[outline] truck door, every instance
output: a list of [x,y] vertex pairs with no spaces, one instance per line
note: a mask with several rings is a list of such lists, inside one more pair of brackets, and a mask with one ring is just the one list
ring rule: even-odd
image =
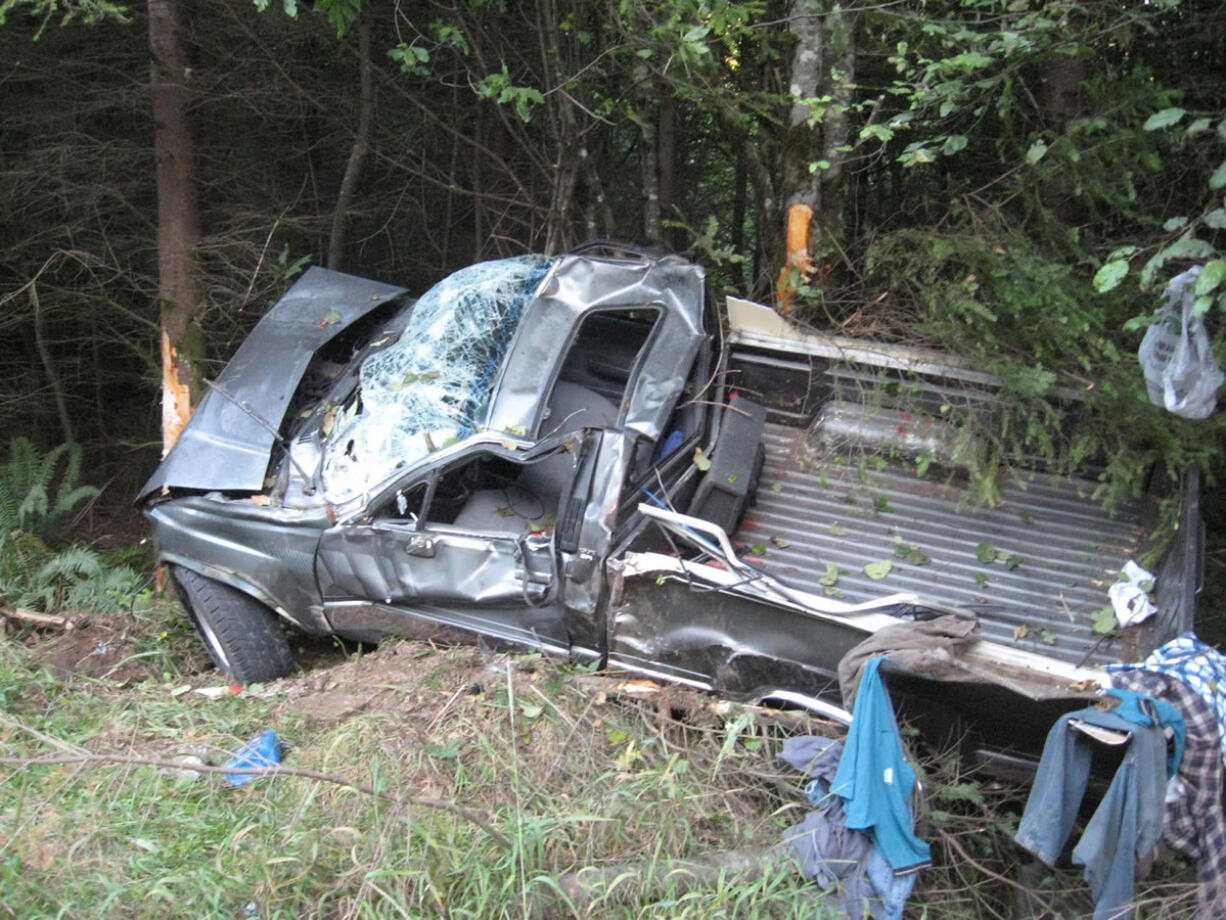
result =
[[383,608],[380,622],[388,622],[391,607],[420,617],[518,641],[542,641],[565,648],[568,641],[561,614],[555,609],[556,579],[551,530],[558,498],[538,494],[520,481],[521,470],[512,461],[482,452],[402,490],[360,520],[335,525],[322,534],[316,558],[316,574],[329,616],[361,617],[360,605]]

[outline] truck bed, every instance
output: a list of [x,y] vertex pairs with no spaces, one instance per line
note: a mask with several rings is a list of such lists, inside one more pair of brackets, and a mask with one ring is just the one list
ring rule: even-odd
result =
[[[804,451],[805,429],[769,421],[764,437],[766,459],[755,501],[734,537],[765,569],[792,584],[820,594],[828,587],[852,603],[903,590],[924,594],[978,612],[984,638],[1012,644],[1078,665],[1104,663],[1131,657],[1124,638],[1107,638],[1094,632],[1092,615],[1108,604],[1107,591],[1123,564],[1141,553],[1145,518],[1141,504],[1122,506],[1109,513],[1090,498],[1095,482],[1035,473],[1003,483],[997,507],[977,506],[960,487],[931,473],[920,477],[906,461],[866,464],[842,457],[810,458]],[[889,574],[875,581],[864,572],[867,564],[889,561]],[[979,544],[986,544],[998,554],[995,562],[980,561]],[[829,563],[838,567],[837,581],[831,586],[821,584]]]

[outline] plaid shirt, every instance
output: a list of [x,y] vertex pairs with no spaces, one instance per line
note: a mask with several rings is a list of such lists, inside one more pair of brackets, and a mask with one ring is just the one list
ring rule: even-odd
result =
[[1165,674],[1177,679],[1195,691],[1215,713],[1218,723],[1218,739],[1224,760],[1226,757],[1226,657],[1202,641],[1192,632],[1185,632],[1154,651],[1143,662],[1137,663],[1108,665],[1106,670],[1114,675],[1124,671],[1141,670]]
[[1176,851],[1196,861],[1198,885],[1198,918],[1226,918],[1226,815],[1223,811],[1223,765],[1219,714],[1194,688],[1177,677],[1149,670],[1131,669],[1112,673],[1113,685],[1167,700],[1180,711],[1185,721],[1186,739],[1183,756],[1177,776],[1184,786],[1184,793],[1165,807],[1162,841]]

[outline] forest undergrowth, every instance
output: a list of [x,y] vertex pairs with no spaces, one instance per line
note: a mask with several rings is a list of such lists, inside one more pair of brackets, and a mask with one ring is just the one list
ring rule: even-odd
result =
[[[206,662],[177,605],[159,599],[137,613],[78,620],[71,632],[9,631],[0,644],[0,914],[14,917],[233,918],[482,917],[822,917],[821,892],[803,882],[779,847],[782,829],[799,822],[808,808],[800,778],[776,758],[784,736],[797,733],[839,734],[839,726],[803,715],[744,707],[681,688],[661,689],[531,654],[507,655],[476,647],[439,647],[423,642],[388,643],[374,651],[315,646],[299,650],[310,669],[278,682],[232,694]],[[1091,907],[1077,872],[1034,875],[1011,840],[1026,791],[966,771],[953,753],[933,753],[914,747],[924,790],[919,804],[920,830],[933,844],[934,866],[921,874],[907,917],[1083,917]],[[285,772],[236,789],[217,772],[243,743],[269,727],[283,743]],[[1141,918],[1191,916],[1191,868],[1172,861],[1137,889]],[[575,899],[574,872],[587,867],[601,882]]]

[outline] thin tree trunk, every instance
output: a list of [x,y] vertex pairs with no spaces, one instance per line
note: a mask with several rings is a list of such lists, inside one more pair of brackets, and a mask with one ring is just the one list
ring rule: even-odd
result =
[[[852,104],[856,61],[854,35],[856,13],[840,10],[837,6],[825,19],[826,58],[831,61],[831,67],[824,76],[827,83],[823,95],[828,95],[832,101],[822,127],[821,146],[821,159],[828,166],[819,172],[820,227],[810,228],[820,242],[813,247],[816,255],[833,255],[843,249],[846,199],[845,164],[850,131],[850,110]],[[841,78],[833,79],[830,74],[836,67]]]
[[732,204],[732,224],[730,228],[733,252],[743,253],[745,244],[745,228],[747,197],[748,165],[743,147],[738,145],[734,176],[734,196]]
[[358,24],[360,93],[357,131],[351,148],[333,213],[328,249],[327,268],[338,271],[343,264],[348,217],[363,164],[368,149],[374,103],[370,56],[370,28],[366,18],[362,18]]
[[[674,211],[676,199],[675,173],[676,159],[676,120],[677,114],[676,99],[668,90],[660,103],[658,111],[658,135],[657,140],[659,184],[659,205],[662,222],[676,217]],[[661,238],[673,249],[679,248],[678,243],[679,231],[670,228],[666,231],[662,229]]]
[[588,219],[588,239],[614,235],[616,224],[615,216],[605,193],[599,169],[585,144],[580,148],[580,155],[583,165],[591,215]]
[[152,59],[151,80],[158,207],[157,233],[163,376],[163,451],[169,451],[201,394],[203,339],[194,323],[202,308],[194,256],[201,237],[193,172],[194,145],[187,112],[191,94],[186,84],[190,76],[181,42],[177,0],[148,0],[149,38]]
[[75,441],[71,418],[68,412],[62,386],[49,349],[45,339],[45,325],[41,309],[41,303],[37,291],[37,283],[31,283],[29,287],[29,296],[33,312],[35,344],[53,395],[64,440],[68,442]]
[[635,65],[633,75],[636,86],[635,94],[640,126],[639,155],[640,179],[643,191],[643,213],[642,230],[645,242],[655,246],[662,242],[662,235],[656,119],[657,114],[652,95],[652,87],[647,66],[640,62]]

